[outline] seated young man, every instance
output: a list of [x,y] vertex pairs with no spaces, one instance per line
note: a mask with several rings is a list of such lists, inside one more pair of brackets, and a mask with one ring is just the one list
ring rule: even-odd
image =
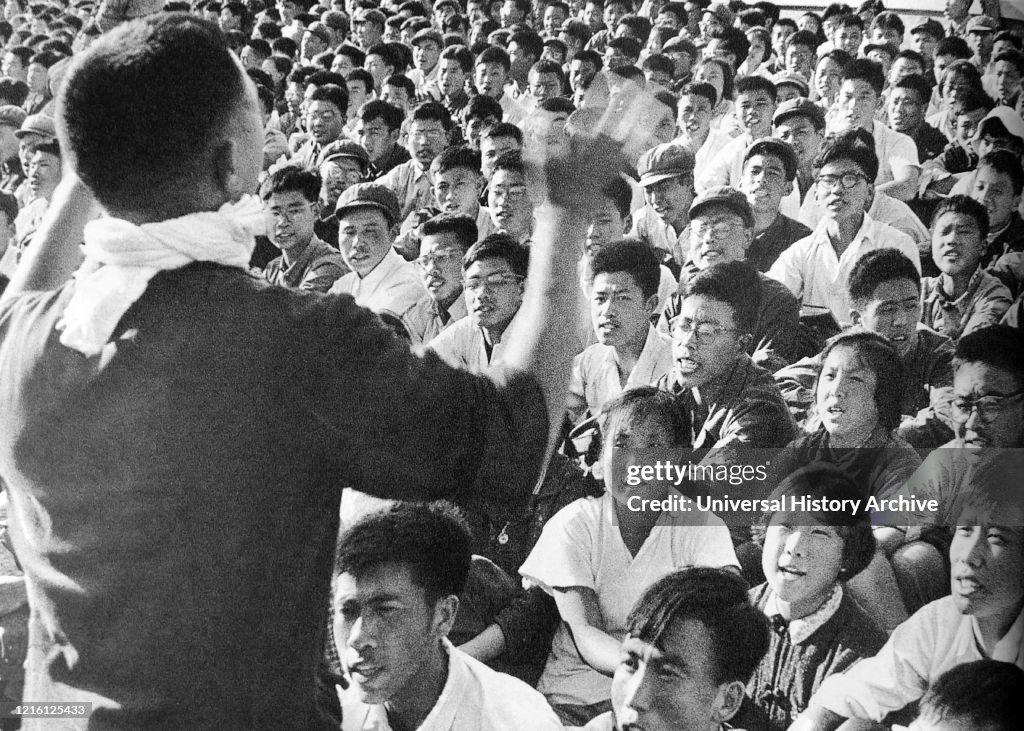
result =
[[440,213],[449,216],[467,216],[476,223],[479,240],[496,231],[491,221],[490,212],[486,206],[480,205],[479,199],[486,182],[481,172],[481,152],[463,145],[449,148],[439,155],[431,165],[431,175],[433,184],[434,200]]
[[988,659],[983,659],[958,665],[943,673],[929,689],[922,700],[917,718],[909,727],[909,731],[951,731],[968,728],[989,731],[1012,731],[1018,728],[1024,715],[1024,671],[1012,664]]
[[886,716],[922,698],[946,671],[960,664],[986,658],[1024,667],[1024,516],[1018,490],[1021,462],[1020,450],[1006,450],[991,458],[978,470],[971,486],[973,491],[957,513],[949,516],[956,527],[949,550],[952,594],[927,604],[898,627],[876,656],[863,660],[842,674],[827,679],[812,698],[808,710],[790,727],[795,731],[837,729],[847,718],[881,723]]
[[334,214],[338,199],[343,191],[352,185],[366,180],[369,166],[368,153],[363,146],[348,139],[342,139],[328,145],[321,152],[318,162],[318,168],[321,180],[318,217],[314,225],[315,232],[322,240],[337,243],[338,223]]
[[795,178],[795,185],[798,191],[799,201],[803,201],[809,192],[814,193],[815,177],[814,164],[818,156],[824,138],[825,120],[824,112],[819,105],[806,99],[796,99],[778,105],[773,118],[773,135],[790,145],[796,154],[797,160],[797,172]]
[[742,710],[746,684],[767,650],[769,637],[768,620],[748,601],[744,581],[731,572],[709,568],[687,568],[665,576],[648,588],[630,612],[617,666],[612,681],[612,710],[590,721],[585,731],[629,731],[634,728],[649,731],[722,731]]
[[996,150],[983,156],[975,175],[970,196],[986,207],[989,219],[989,227],[985,249],[981,258],[981,265],[1001,280],[1015,297],[1024,291],[1024,222],[1019,211],[1024,190],[1024,170],[1019,156],[1008,150]]
[[339,222],[339,247],[345,262],[352,271],[340,278],[328,291],[332,294],[351,294],[357,303],[377,312],[389,312],[400,317],[426,293],[414,265],[404,260],[393,248],[399,213],[399,203],[393,191],[377,183],[361,183],[349,187],[339,197],[336,212]]
[[487,198],[492,228],[523,245],[529,245],[534,229],[534,208],[527,182],[526,167],[519,151],[509,151],[499,156],[495,162],[488,186]]
[[923,278],[922,287],[922,322],[955,342],[962,336],[981,328],[999,323],[1012,303],[1011,293],[999,280],[979,265],[986,247],[989,227],[989,214],[981,203],[965,196],[958,195],[943,200],[935,211],[932,226],[932,257],[940,272],[939,276]]
[[818,159],[817,194],[824,205],[824,216],[811,235],[798,241],[780,255],[768,272],[769,276],[785,284],[802,305],[801,318],[812,318],[813,328],[826,335],[850,323],[850,306],[844,285],[856,261],[867,251],[882,248],[894,248],[904,253],[920,271],[918,248],[908,236],[887,225],[874,220],[866,211],[869,200],[875,192],[874,182],[878,175],[878,157],[870,146],[849,133],[827,138]]
[[711,128],[713,111],[718,101],[716,88],[709,83],[693,82],[680,88],[677,109],[677,126],[680,134],[673,142],[686,148],[695,155],[695,171],[703,172],[733,138],[725,131]]
[[675,143],[658,145],[642,154],[637,163],[640,185],[643,190],[645,205],[634,213],[630,235],[639,239],[656,250],[663,262],[676,274],[689,258],[689,211],[695,195],[694,178],[694,155],[687,149]]
[[588,269],[591,319],[598,342],[590,346],[574,359],[568,407],[571,419],[575,422],[587,411],[596,415],[605,404],[626,389],[656,383],[672,366],[672,342],[659,334],[650,323],[658,308],[659,263],[652,249],[637,240],[623,240],[604,247],[590,257]]
[[[710,190],[693,202],[689,214],[691,218],[689,260],[681,273],[679,290],[670,297],[663,307],[658,329],[667,334],[670,329],[670,323],[679,313],[683,298],[682,289],[696,274],[714,264],[729,261],[747,261],[747,253],[753,239],[755,224],[754,214],[745,194],[728,187],[719,187]],[[772,360],[773,370],[795,359],[798,353],[797,333],[799,305],[784,285],[758,272],[761,293],[756,325],[746,349],[749,355],[758,355],[759,360]]]
[[[917,448],[937,447],[953,436],[947,423],[952,376],[953,345],[949,339],[921,323],[921,280],[912,262],[899,252],[891,249],[870,251],[858,260],[851,271],[847,285],[851,306],[850,319],[854,325],[883,336],[893,344],[902,361],[905,379],[901,412],[903,416],[899,434]],[[821,365],[820,354],[802,360],[776,372],[775,379],[798,422],[806,432],[815,431],[820,419],[813,413],[814,391]]]
[[462,261],[464,256],[477,240],[477,227],[470,218],[457,215],[446,215],[432,218],[422,224],[419,256],[414,262],[420,271],[427,294],[401,317],[414,347],[428,344],[442,331],[464,318],[467,313],[462,284]]
[[398,165],[378,179],[378,183],[393,190],[400,203],[399,221],[404,221],[409,214],[416,210],[429,207],[433,201],[430,172],[430,167],[434,159],[451,144],[452,122],[448,112],[439,102],[425,102],[416,107],[412,112],[409,134],[408,149],[412,159]]
[[443,331],[429,343],[429,348],[451,365],[479,372],[501,362],[508,340],[510,327],[521,306],[527,272],[529,251],[507,235],[498,233],[481,240],[472,246],[462,260],[463,284],[468,316]]
[[459,609],[459,598],[469,577],[471,562],[471,537],[465,519],[448,503],[400,503],[382,512],[371,513],[347,529],[338,543],[334,588],[333,633],[343,668],[351,683],[341,694],[344,731],[392,728],[438,728],[471,731],[562,728],[545,698],[520,680],[494,671],[454,647],[447,639]]
[[356,117],[355,135],[367,152],[371,161],[367,178],[374,181],[386,174],[396,167],[410,160],[410,154],[399,142],[405,114],[400,109],[380,100],[371,100],[366,102],[357,110]]
[[747,352],[757,322],[762,290],[758,272],[743,261],[725,261],[702,270],[685,284],[678,312],[670,323],[675,363],[670,371],[658,381],[658,387],[675,394],[693,415],[693,446],[699,457],[718,462],[729,459],[736,448],[780,448],[796,437],[796,426],[770,373],[754,364]]
[[264,270],[264,278],[273,284],[303,290],[327,292],[335,282],[349,270],[340,253],[315,235],[314,226],[317,219],[318,201],[321,185],[319,174],[294,165],[281,168],[272,173],[263,186],[261,191],[267,218],[267,233],[272,243],[281,250],[281,255],[268,263]]

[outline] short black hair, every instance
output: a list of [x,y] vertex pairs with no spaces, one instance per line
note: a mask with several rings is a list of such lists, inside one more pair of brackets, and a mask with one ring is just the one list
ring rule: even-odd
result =
[[497,157],[493,165],[493,173],[497,173],[500,169],[509,172],[516,173],[522,176],[526,177],[526,168],[521,151],[515,150],[508,150]]
[[382,100],[374,99],[364,103],[357,112],[357,118],[367,124],[380,119],[390,132],[400,129],[405,116],[403,110]]
[[509,35],[508,42],[509,45],[514,42],[521,46],[527,56],[532,56],[535,62],[540,59],[543,52],[543,41],[540,35],[535,32],[527,30],[518,30]]
[[692,95],[701,96],[708,99],[713,109],[718,102],[717,91],[713,85],[705,82],[692,82],[681,87],[678,92],[680,98],[685,95]]
[[617,211],[624,222],[628,221],[631,215],[632,197],[632,191],[626,181],[620,176],[616,176],[602,188],[602,195],[612,201]]
[[442,153],[435,158],[431,166],[431,173],[443,173],[455,169],[460,168],[469,170],[479,177],[480,173],[481,161],[480,152],[465,145],[447,147]]
[[452,234],[465,253],[476,243],[478,236],[478,228],[475,222],[471,218],[464,216],[439,215],[425,221],[421,228],[421,238],[444,234]]
[[853,80],[862,80],[869,84],[877,96],[881,94],[885,84],[885,77],[881,65],[867,58],[856,58],[843,68],[842,81]]
[[870,251],[862,255],[854,264],[847,281],[847,289],[850,301],[855,305],[862,305],[869,301],[881,283],[897,280],[911,280],[920,293],[921,277],[912,261],[899,250],[891,248],[882,248]]
[[763,138],[752,144],[744,153],[743,162],[744,167],[749,159],[757,155],[770,156],[779,160],[783,165],[786,181],[791,182],[795,180],[798,164],[797,156],[792,146],[776,138]]
[[551,113],[559,113],[572,114],[576,108],[570,99],[560,96],[547,98],[541,101],[537,106],[538,108]]
[[891,342],[880,334],[860,329],[854,329],[839,334],[829,339],[819,358],[823,364],[831,352],[839,347],[850,347],[856,350],[858,356],[876,375],[874,398],[880,424],[889,431],[898,427],[902,419],[901,402],[905,389],[905,371],[900,356]]
[[478,261],[497,258],[507,262],[513,274],[523,277],[527,276],[529,260],[529,250],[507,234],[501,233],[494,233],[475,243],[467,252],[463,260],[463,271],[467,271],[470,266]]
[[10,104],[16,106],[21,106],[27,98],[29,92],[29,88],[25,82],[8,77],[0,78],[0,98]]
[[650,246],[635,239],[624,239],[601,248],[594,254],[589,263],[588,279],[592,283],[598,274],[622,272],[629,274],[645,298],[657,295],[660,282],[660,261]]
[[966,114],[975,111],[979,109],[983,109],[987,112],[992,110],[995,106],[995,102],[982,88],[969,88],[954,104],[952,109],[953,115]]
[[319,101],[325,101],[330,103],[337,107],[341,116],[345,117],[347,113],[349,98],[347,88],[333,83],[328,83],[314,87],[308,98],[308,102]]
[[503,67],[506,73],[510,72],[511,64],[509,55],[505,49],[497,46],[490,46],[479,54],[476,58],[474,66],[485,64],[498,63]]
[[262,185],[260,191],[261,198],[265,201],[275,194],[297,191],[301,193],[306,200],[312,203],[317,201],[321,186],[321,178],[317,171],[308,170],[298,165],[287,165],[272,172]]
[[119,25],[99,38],[75,59],[68,72],[57,109],[58,125],[78,174],[105,207],[158,210],[164,205],[170,192],[186,184],[218,135],[246,94],[247,78],[228,49],[217,26],[188,14],[155,14]]
[[797,32],[789,36],[786,40],[785,48],[788,50],[789,47],[796,45],[802,45],[814,52],[819,44],[818,38],[813,32],[805,30],[798,30]]
[[958,59],[970,59],[973,54],[966,42],[962,37],[946,37],[939,40],[934,53],[935,57],[944,56],[953,56]]
[[9,226],[13,224],[19,212],[19,208],[17,200],[11,193],[0,192],[0,212],[6,216],[6,221]]
[[366,53],[367,57],[374,55],[380,56],[386,66],[391,66],[393,70],[392,73],[399,73],[403,72],[405,68],[403,57],[393,43],[382,42],[374,45],[367,49]]
[[764,614],[750,603],[745,582],[733,572],[714,568],[699,567],[679,570],[665,576],[646,589],[627,617],[627,631],[630,636],[659,647],[664,636],[675,623],[689,619],[700,623],[709,633],[712,650],[710,654],[715,666],[715,681],[719,683],[734,681],[747,683],[767,651],[769,642],[768,620]]
[[452,121],[449,113],[446,107],[438,102],[428,101],[420,104],[412,110],[411,121],[413,123],[417,121],[435,121],[440,122],[446,132],[450,132],[452,128]]
[[365,62],[366,55],[363,50],[350,43],[343,43],[334,50],[335,56],[343,55],[349,58],[354,67],[362,67]]
[[749,48],[750,44],[744,32],[733,26],[727,26],[715,30],[709,34],[708,40],[717,39],[722,42],[723,49],[734,56],[736,65],[742,64],[746,59],[749,53]]
[[925,78],[925,77],[919,74],[912,74],[899,79],[893,86],[893,88],[900,88],[909,89],[916,92],[920,105],[927,105],[931,97],[931,86]]
[[878,175],[879,163],[871,134],[864,130],[849,130],[842,133],[827,136],[822,145],[814,166],[819,169],[830,163],[842,160],[848,160],[858,165],[868,180],[869,184],[873,184]]
[[503,110],[498,101],[491,97],[480,94],[471,97],[463,111],[462,116],[463,123],[466,123],[474,119],[484,120],[488,117],[493,117],[500,122],[503,116]]
[[777,94],[777,90],[776,86],[771,80],[759,75],[749,75],[741,78],[736,82],[735,89],[736,95],[754,93],[752,92],[762,91],[767,94],[774,104]]
[[[627,27],[637,36],[637,40],[642,44],[646,44],[649,38],[652,27],[651,21],[646,17],[632,14],[628,14],[620,18],[616,26],[622,25]],[[611,29],[613,33],[616,29]]]
[[610,39],[607,44],[607,48],[619,50],[624,55],[631,59],[638,60],[642,49],[639,41],[634,38],[623,36]]
[[1014,196],[1020,196],[1024,190],[1024,172],[1019,156],[1006,149],[997,149],[987,154],[978,164],[979,171],[982,166],[989,167],[995,171],[1006,175],[1010,178]]
[[970,727],[987,731],[1011,731],[1018,728],[1024,713],[1024,694],[1020,693],[1024,685],[1024,671],[1012,663],[986,659],[982,659],[957,665],[943,673],[929,688],[921,702],[919,717],[935,720],[958,719],[969,721]]
[[953,213],[965,215],[974,219],[979,230],[981,242],[985,242],[989,232],[990,224],[988,212],[984,205],[965,195],[954,195],[940,201],[932,215],[931,226],[933,230],[937,222],[942,215],[948,213]]
[[469,48],[462,44],[446,47],[441,53],[439,57],[440,59],[457,61],[463,72],[467,74],[472,72],[473,68],[473,55]]
[[434,603],[443,597],[461,594],[465,587],[471,566],[471,536],[466,520],[454,506],[446,502],[420,503],[401,502],[385,510],[372,512],[357,521],[342,532],[337,547],[335,565],[335,576],[346,573],[359,577],[383,564],[395,564],[408,567],[414,584],[424,591],[428,603]]
[[1017,329],[1003,324],[999,324],[976,330],[962,336],[957,344],[953,366],[957,369],[967,363],[983,363],[1011,374],[1017,379],[1020,384],[1024,386],[1024,333]]
[[658,71],[667,74],[670,78],[674,77],[675,69],[674,61],[665,55],[660,53],[656,53],[648,56],[644,61],[641,67],[643,71]]
[[511,138],[516,140],[518,144],[522,145],[524,140],[522,129],[516,125],[505,122],[498,122],[489,126],[482,132],[481,137],[491,139],[503,137]]
[[670,434],[671,442],[670,447],[689,447],[692,442],[692,419],[689,411],[675,395],[654,386],[641,386],[628,389],[602,407],[598,415],[598,422],[602,443],[611,430],[624,419],[630,424],[656,422],[665,427]]
[[762,293],[762,285],[759,273],[748,261],[732,261],[715,264],[697,273],[683,288],[683,298],[700,295],[725,303],[733,310],[733,316],[737,329],[744,334],[752,334],[758,322]]

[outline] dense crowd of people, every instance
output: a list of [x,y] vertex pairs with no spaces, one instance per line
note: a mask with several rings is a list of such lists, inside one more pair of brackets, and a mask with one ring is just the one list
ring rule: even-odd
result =
[[[945,19],[904,17],[875,0],[795,15],[769,2],[689,0],[368,0],[5,2],[0,34],[0,471],[5,529],[0,561],[0,699],[67,708],[60,728],[585,729],[591,731],[854,728],[1011,729],[1024,711],[1024,333],[1024,25],[1001,18],[998,1],[946,0]],[[762,461],[762,484],[725,483],[733,497],[770,498],[752,519],[678,507],[697,494],[721,494],[714,473]],[[713,477],[627,481],[625,471],[668,453]],[[13,715],[0,728],[50,728],[54,718]],[[870,498],[907,508],[831,510]]]

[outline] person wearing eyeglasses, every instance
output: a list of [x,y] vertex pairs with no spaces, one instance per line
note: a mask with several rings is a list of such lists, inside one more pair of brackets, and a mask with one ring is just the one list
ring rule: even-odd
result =
[[879,159],[872,148],[852,131],[827,138],[817,161],[819,171],[816,179],[817,195],[824,203],[823,216],[811,235],[796,242],[780,255],[766,274],[784,284],[801,303],[801,317],[809,328],[820,336],[828,336],[851,323],[851,309],[845,284],[856,261],[866,252],[881,248],[895,248],[905,254],[920,273],[920,258],[917,247],[910,237],[890,226],[875,220],[866,212],[867,204],[873,194]]
[[404,221],[411,212],[432,206],[433,198],[430,174],[430,167],[433,160],[451,144],[452,122],[447,110],[439,102],[425,102],[416,107],[412,113],[408,142],[411,159],[397,166],[380,178],[378,182],[394,191],[400,203],[399,221]]
[[508,235],[520,244],[528,245],[533,234],[534,226],[534,208],[526,183],[526,170],[520,151],[510,151],[502,154],[495,162],[488,188],[488,206],[493,226],[500,232]]
[[530,251],[507,234],[495,233],[474,244],[464,256],[462,266],[462,283],[468,316],[442,332],[430,342],[428,347],[452,366],[482,372],[500,363],[508,342],[509,329],[522,303]]
[[414,261],[420,272],[423,284],[427,292],[402,318],[414,347],[431,342],[442,331],[460,321],[467,315],[466,301],[463,296],[462,263],[464,255],[477,240],[478,229],[471,218],[455,213],[437,216],[428,220],[422,224],[419,257]]
[[281,250],[281,255],[269,262],[264,270],[264,278],[273,284],[301,290],[327,292],[334,283],[349,270],[339,253],[316,235],[314,229],[319,205],[317,198],[321,185],[319,175],[290,164],[273,172],[264,184],[261,194],[267,216],[267,233],[272,243]]

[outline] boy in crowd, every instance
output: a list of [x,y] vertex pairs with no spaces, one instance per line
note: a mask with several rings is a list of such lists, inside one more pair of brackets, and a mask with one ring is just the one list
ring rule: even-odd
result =
[[503,114],[503,120],[512,124],[520,123],[525,115],[525,111],[520,103],[506,90],[506,86],[509,82],[511,63],[508,52],[504,49],[496,46],[490,46],[477,56],[475,63],[474,85],[478,94],[491,97],[500,104]]
[[477,241],[496,231],[491,219],[489,209],[478,202],[486,183],[481,171],[481,153],[466,146],[448,148],[435,159],[431,166],[431,173],[433,184],[434,200],[440,213],[449,216],[465,216],[474,221],[477,227]]
[[738,187],[743,165],[744,153],[755,141],[771,135],[773,117],[776,106],[776,86],[769,80],[760,76],[749,76],[739,80],[736,85],[736,121],[741,134],[726,145],[705,170],[697,170],[696,175],[699,187],[704,190],[719,186]]
[[377,180],[378,183],[391,189],[399,200],[400,205],[398,221],[403,221],[411,212],[432,206],[433,198],[430,174],[430,167],[434,159],[450,145],[452,130],[452,121],[446,109],[439,102],[424,102],[413,110],[409,132],[409,144],[410,160],[397,166]]
[[274,171],[263,185],[262,196],[267,217],[267,232],[271,242],[281,250],[281,255],[268,263],[264,270],[264,278],[273,284],[308,291],[327,292],[335,282],[349,270],[338,251],[315,235],[314,228],[317,217],[321,184],[317,174],[295,166],[287,166]]
[[437,87],[440,93],[440,100],[454,120],[460,115],[470,101],[466,88],[466,80],[472,76],[473,70],[473,56],[468,47],[461,45],[447,47],[442,51],[438,62]]
[[309,170],[315,170],[320,154],[325,147],[341,138],[346,124],[348,104],[348,92],[337,84],[324,84],[311,90],[307,98],[304,115],[310,138],[296,153],[293,159],[296,163]]
[[465,317],[467,313],[462,281],[462,261],[464,256],[477,240],[477,228],[472,219],[456,213],[429,218],[422,226],[419,253],[415,263],[420,271],[427,294],[403,315],[402,319],[414,347],[427,344],[445,329]]
[[503,154],[510,151],[523,151],[524,137],[522,129],[515,125],[504,122],[498,122],[485,128],[481,134],[479,143],[481,162],[480,171],[488,182],[494,170],[495,161]]
[[468,316],[443,331],[429,343],[429,348],[449,364],[477,372],[482,372],[502,362],[511,335],[510,328],[520,309],[526,280],[529,255],[528,250],[506,234],[498,233],[478,241],[465,255],[462,263],[464,292]]
[[694,156],[689,150],[674,143],[659,145],[645,152],[638,161],[637,167],[646,205],[634,213],[630,235],[639,239],[656,250],[661,260],[673,273],[678,272],[689,258],[689,211],[695,195],[694,182]]
[[510,151],[499,156],[495,162],[488,188],[488,208],[493,228],[500,232],[509,236],[521,244],[528,245],[533,234],[534,226],[534,209],[527,186],[526,168],[520,153],[516,151]]
[[366,180],[369,166],[369,157],[363,146],[346,138],[330,144],[322,150],[318,165],[321,182],[318,217],[315,226],[315,232],[323,241],[336,242],[338,233],[337,220],[334,213],[338,198],[350,186]]
[[890,89],[886,103],[887,119],[894,131],[909,136],[916,145],[919,161],[926,162],[938,156],[944,149],[948,142],[945,135],[925,121],[925,114],[930,94],[930,88],[924,77],[916,74],[907,76],[895,82]]
[[399,144],[404,115],[399,108],[380,100],[371,100],[359,107],[356,117],[357,121],[355,135],[368,154],[370,166],[367,174],[368,180],[377,180],[395,168],[411,159],[407,150]]
[[908,731],[948,731],[955,728],[984,729],[988,731],[1013,731],[1024,716],[1024,696],[1020,692],[1024,685],[1024,671],[1009,663],[985,659],[958,665],[943,673],[922,698],[919,714]]
[[677,109],[677,127],[680,135],[673,142],[686,148],[695,156],[695,169],[707,170],[711,163],[733,139],[727,132],[719,129],[712,129],[711,124],[717,100],[717,93],[713,85],[696,81],[680,88]]
[[795,181],[799,198],[802,202],[815,185],[814,163],[817,158],[824,138],[825,116],[820,106],[806,99],[796,99],[779,105],[773,117],[774,135],[791,146],[796,154],[797,161]]
[[1024,75],[1024,54],[1018,49],[1011,49],[1002,52],[995,56],[992,63],[991,82],[995,96],[1001,105],[1009,107],[1019,116],[1024,117],[1024,97],[1021,93],[1022,86],[1021,82]]
[[1008,150],[997,150],[984,156],[978,166],[970,195],[973,199],[984,205],[989,217],[989,229],[980,263],[982,268],[987,268],[1007,286],[1014,298],[1024,290],[1024,223],[1019,212],[1024,188],[1024,171],[1019,157]]
[[361,731],[368,728],[443,728],[461,731],[495,731],[525,728],[557,731],[562,726],[542,695],[518,679],[495,671],[455,648],[446,637],[455,625],[460,596],[466,585],[471,565],[471,536],[464,518],[448,503],[399,503],[384,511],[371,513],[345,530],[338,545],[333,595],[333,631],[342,664],[352,684],[342,694],[343,731]]
[[652,327],[651,321],[658,311],[659,262],[653,250],[637,240],[622,240],[602,247],[590,257],[588,268],[591,324],[598,340],[574,359],[568,413],[575,424],[586,411],[596,415],[605,404],[626,389],[655,383],[672,367],[672,344]]
[[850,323],[850,308],[844,285],[852,268],[861,255],[873,249],[891,247],[903,252],[919,270],[920,262],[917,247],[909,237],[886,224],[873,220],[865,211],[875,190],[874,182],[878,176],[878,159],[874,151],[851,132],[827,139],[818,158],[817,196],[824,205],[824,216],[812,235],[798,241],[780,255],[767,274],[785,284],[802,303],[801,318],[815,318],[813,327],[824,335]]
[[981,328],[999,323],[1012,302],[1011,292],[996,278],[979,265],[987,244],[989,216],[983,204],[965,196],[953,196],[942,201],[934,213],[932,228],[932,258],[941,273],[935,277],[924,277],[922,284],[922,322],[955,342],[962,336]]
[[361,183],[350,187],[339,196],[336,212],[339,223],[339,247],[343,258],[351,271],[340,278],[330,289],[330,294],[349,294],[355,298],[356,303],[376,312],[389,312],[400,317],[426,293],[414,265],[404,260],[393,248],[399,213],[398,201],[393,191],[377,183]]

